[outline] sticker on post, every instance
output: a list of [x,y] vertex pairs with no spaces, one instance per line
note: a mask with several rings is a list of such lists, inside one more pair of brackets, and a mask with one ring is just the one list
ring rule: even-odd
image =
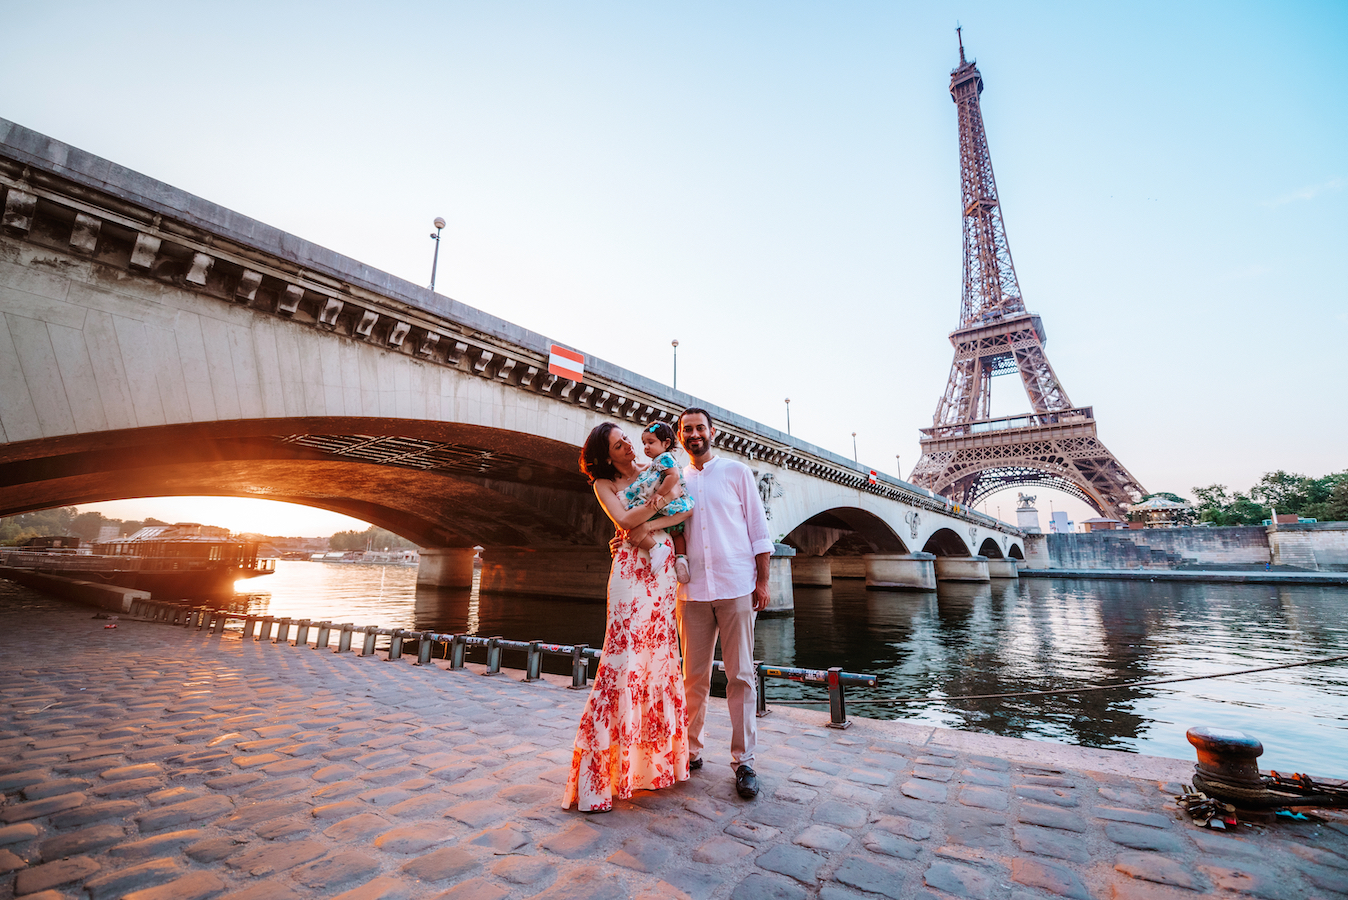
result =
[[584,368],[584,355],[575,351],[553,344],[550,348],[550,354],[548,372],[555,376],[579,382],[583,380]]

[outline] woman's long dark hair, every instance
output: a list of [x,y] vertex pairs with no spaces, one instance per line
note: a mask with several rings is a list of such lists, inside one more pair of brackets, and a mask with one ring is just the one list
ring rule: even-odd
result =
[[586,440],[579,458],[579,466],[592,485],[596,480],[613,479],[619,474],[611,459],[609,453],[610,433],[619,427],[615,424],[608,421],[595,427],[590,433]]

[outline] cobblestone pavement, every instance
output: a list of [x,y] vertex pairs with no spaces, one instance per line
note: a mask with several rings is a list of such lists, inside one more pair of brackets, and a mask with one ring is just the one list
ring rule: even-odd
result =
[[[635,797],[604,816],[564,811],[559,805],[583,695],[555,683],[522,684],[517,673],[495,676],[206,635],[162,624],[123,620],[110,630],[91,611],[19,591],[0,591],[0,792],[0,897],[154,900],[341,898],[756,898],[1128,898],[1167,900],[1200,896],[1291,898],[1348,897],[1348,818],[1247,829],[1235,835],[1199,830],[1177,815],[1171,797],[1190,764],[859,719],[849,731],[829,731],[820,712],[779,709],[760,722],[762,796],[750,803],[735,797],[730,768],[713,760],[685,786]],[[724,705],[711,705],[709,750],[724,752],[728,742]]]

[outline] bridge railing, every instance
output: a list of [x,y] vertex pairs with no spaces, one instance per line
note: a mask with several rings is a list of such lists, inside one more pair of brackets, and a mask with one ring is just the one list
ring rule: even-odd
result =
[[[375,657],[381,649],[389,662],[415,652],[417,666],[433,665],[433,658],[446,659],[450,670],[465,669],[467,648],[473,647],[486,649],[486,676],[501,673],[503,651],[522,651],[525,655],[524,681],[541,680],[543,656],[567,657],[571,664],[571,689],[583,689],[589,686],[589,663],[602,659],[602,650],[583,644],[564,644],[422,630],[367,626],[287,617],[259,616],[182,602],[146,600],[132,600],[129,616],[222,635],[228,622],[241,622],[241,640],[291,645],[291,627],[295,629],[293,646],[332,650],[338,653],[353,651],[360,657]],[[846,712],[846,688],[877,686],[876,675],[844,672],[839,666],[824,670],[772,665],[755,660],[757,687],[757,716],[767,716],[766,679],[775,678],[828,688],[830,712],[828,727],[844,729],[850,725]],[[713,662],[714,670],[724,672],[722,660]],[[379,637],[389,638],[385,646],[377,647]],[[443,649],[440,658],[433,655],[437,646]]]

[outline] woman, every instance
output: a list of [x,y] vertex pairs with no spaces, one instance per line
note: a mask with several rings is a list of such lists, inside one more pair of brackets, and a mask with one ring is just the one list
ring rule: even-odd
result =
[[[602,656],[577,732],[563,807],[576,803],[581,812],[603,812],[612,808],[613,797],[628,798],[636,790],[654,790],[689,778],[686,710],[680,670],[675,621],[676,580],[671,539],[663,529],[687,518],[691,511],[650,522],[657,514],[656,501],[636,502],[630,510],[624,494],[636,482],[645,466],[639,465],[630,439],[613,423],[597,425],[587,439],[579,461],[607,515],[627,538],[613,556],[608,587],[607,623]],[[648,534],[656,539],[656,566],[651,564],[651,553],[636,547]]]

